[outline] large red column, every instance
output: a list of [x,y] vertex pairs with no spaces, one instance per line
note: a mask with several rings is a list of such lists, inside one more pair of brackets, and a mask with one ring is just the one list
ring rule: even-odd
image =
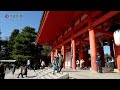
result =
[[87,67],[89,66],[89,63],[88,56],[89,58],[88,54],[88,50],[84,50],[83,54],[83,58],[85,62],[84,66],[85,64],[85,67]]
[[65,68],[65,57],[66,59],[65,55],[66,51],[65,53],[65,46],[62,45],[61,51],[63,56],[64,60],[63,68]]
[[93,29],[89,29],[89,35],[90,47],[91,61],[91,67],[92,71],[98,72],[96,71],[98,70],[96,60],[97,56],[96,47],[95,34]]
[[114,43],[115,53],[115,57],[117,65],[117,68],[120,72],[120,46],[116,46]]
[[51,51],[51,64],[53,62],[54,58],[54,53],[55,52]]
[[79,60],[83,59],[83,49],[81,44],[80,43],[79,52]]
[[55,49],[55,56],[58,57],[58,49]]
[[72,47],[71,51],[72,49],[72,68],[75,69],[76,69],[76,49],[75,40],[71,40],[72,45],[71,49]]

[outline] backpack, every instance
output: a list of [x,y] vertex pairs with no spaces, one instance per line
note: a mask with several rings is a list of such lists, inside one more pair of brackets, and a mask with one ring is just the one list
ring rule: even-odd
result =
[[25,74],[25,69],[23,69],[22,72],[22,74]]

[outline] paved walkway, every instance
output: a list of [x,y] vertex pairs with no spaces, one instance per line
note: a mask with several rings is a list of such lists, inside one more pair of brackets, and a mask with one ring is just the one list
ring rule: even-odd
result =
[[107,72],[101,73],[93,72],[90,70],[84,70],[76,69],[78,70],[67,69],[63,69],[63,72],[68,72],[69,74],[69,78],[72,79],[120,79],[120,72]]
[[57,74],[57,72],[54,76],[52,73],[52,69],[37,70],[34,72],[34,70],[28,70],[28,77],[21,78],[21,75],[20,78],[17,78],[17,77],[19,73],[19,69],[18,68],[13,76],[12,73],[12,72],[6,74],[5,79],[64,79],[68,77],[69,75],[69,79],[120,79],[120,72],[109,72],[99,73],[93,72],[90,70],[81,70],[79,69],[75,70],[69,69],[65,69],[61,70],[63,71],[63,73]]

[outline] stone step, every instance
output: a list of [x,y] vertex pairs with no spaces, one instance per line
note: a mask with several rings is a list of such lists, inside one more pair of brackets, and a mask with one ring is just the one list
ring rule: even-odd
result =
[[48,76],[50,75],[48,75],[43,72],[40,72],[44,74],[43,77],[46,79],[52,79],[52,78]]
[[45,70],[41,71],[38,71],[39,75],[38,77],[41,78],[39,77],[43,77],[45,79],[50,79],[52,78],[48,76]]

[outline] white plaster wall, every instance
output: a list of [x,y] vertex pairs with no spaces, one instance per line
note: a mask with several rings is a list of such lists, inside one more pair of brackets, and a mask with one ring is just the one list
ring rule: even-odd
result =
[[66,59],[65,64],[65,68],[70,68],[71,62],[71,52],[66,52]]

